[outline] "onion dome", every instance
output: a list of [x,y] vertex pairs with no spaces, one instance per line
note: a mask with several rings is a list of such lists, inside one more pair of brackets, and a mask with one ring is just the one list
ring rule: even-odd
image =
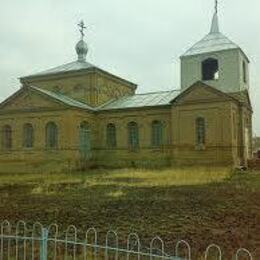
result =
[[85,62],[86,60],[86,56],[88,52],[88,46],[86,42],[82,39],[77,43],[75,48],[78,56],[78,61],[81,62]]

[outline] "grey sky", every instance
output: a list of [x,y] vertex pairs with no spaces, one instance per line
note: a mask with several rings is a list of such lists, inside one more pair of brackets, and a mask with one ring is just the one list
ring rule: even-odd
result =
[[[88,26],[86,39],[90,49],[87,60],[102,68],[139,84],[138,92],[142,92],[180,88],[180,75],[179,56],[193,44],[204,36],[209,31],[215,0],[91,0],[67,1],[63,0],[28,0],[24,1],[16,0],[0,0],[1,7],[0,12],[0,75],[1,83],[0,102],[19,88],[18,77],[41,71],[76,59],[74,47],[79,38],[76,25],[80,19],[84,19]],[[254,108],[254,130],[260,136],[260,84],[260,44],[260,18],[259,14],[260,6],[259,0],[219,0],[219,7],[220,27],[222,32],[241,47],[249,57],[251,61],[251,95]]]

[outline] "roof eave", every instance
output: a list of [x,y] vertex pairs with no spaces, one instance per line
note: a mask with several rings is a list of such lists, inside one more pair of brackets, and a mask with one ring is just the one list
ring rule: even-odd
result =
[[129,107],[115,108],[99,109],[98,112],[103,112],[116,111],[131,110],[147,109],[156,108],[170,107],[171,106],[170,102],[169,104],[156,105],[152,106],[145,106],[133,107]]
[[206,55],[212,53],[216,53],[229,51],[234,50],[240,50],[242,54],[243,54],[249,64],[250,62],[250,61],[248,57],[242,49],[238,46],[233,48],[227,49],[226,49],[215,51],[211,51],[205,52],[194,54],[184,54],[179,57],[181,59],[192,57],[198,56],[201,55]]
[[126,83],[131,87],[134,89],[136,89],[138,85],[137,84],[120,77],[106,71],[97,67],[89,67],[91,68],[86,68],[77,70],[65,71],[52,73],[42,74],[37,75],[37,74],[23,77],[19,77],[19,79],[21,83],[25,83],[36,80],[43,80],[47,78],[54,78],[63,76],[71,74],[71,75],[75,74],[75,75],[79,74],[95,72],[100,72],[105,74],[111,77],[113,77]]

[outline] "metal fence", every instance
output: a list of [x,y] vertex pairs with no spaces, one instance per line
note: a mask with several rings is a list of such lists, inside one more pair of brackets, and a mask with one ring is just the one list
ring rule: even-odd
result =
[[[165,253],[165,244],[163,240],[157,236],[152,239],[148,247],[142,246],[139,236],[135,233],[130,233],[126,239],[120,242],[117,232],[113,231],[108,231],[104,237],[104,244],[100,243],[97,230],[94,228],[89,228],[84,234],[73,225],[69,226],[64,232],[60,232],[58,225],[52,224],[47,228],[38,222],[30,225],[21,220],[13,225],[6,220],[0,223],[0,260],[10,260],[14,259],[19,260],[35,259],[44,260],[50,259],[57,260],[62,259],[69,260],[82,259],[97,260],[101,259],[110,260],[110,259],[117,260],[124,259],[128,260],[137,259],[157,260],[161,259],[182,260],[190,260],[196,258],[192,258],[191,247],[187,241],[183,240],[179,240],[175,246],[175,251],[172,255]],[[205,252],[200,259],[209,260],[213,259],[220,260],[224,259],[222,250],[217,244],[211,244],[205,250]],[[249,259],[253,260],[252,254],[244,248],[239,248],[233,255],[235,260]],[[125,246],[120,245],[125,243]]]

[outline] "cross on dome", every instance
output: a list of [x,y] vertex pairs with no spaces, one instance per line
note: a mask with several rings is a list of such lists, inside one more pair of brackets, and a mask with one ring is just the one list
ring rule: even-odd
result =
[[84,31],[87,27],[85,25],[83,20],[81,20],[79,24],[78,23],[80,34],[81,32],[81,39],[77,44],[75,48],[77,53],[79,63],[80,62],[85,62],[86,60],[86,56],[88,52],[88,48],[87,44],[84,40],[84,35],[85,37]]
[[84,36],[85,36],[84,31],[87,27],[85,25],[83,20],[82,19],[78,25],[79,26],[79,30],[81,34],[82,40]]

